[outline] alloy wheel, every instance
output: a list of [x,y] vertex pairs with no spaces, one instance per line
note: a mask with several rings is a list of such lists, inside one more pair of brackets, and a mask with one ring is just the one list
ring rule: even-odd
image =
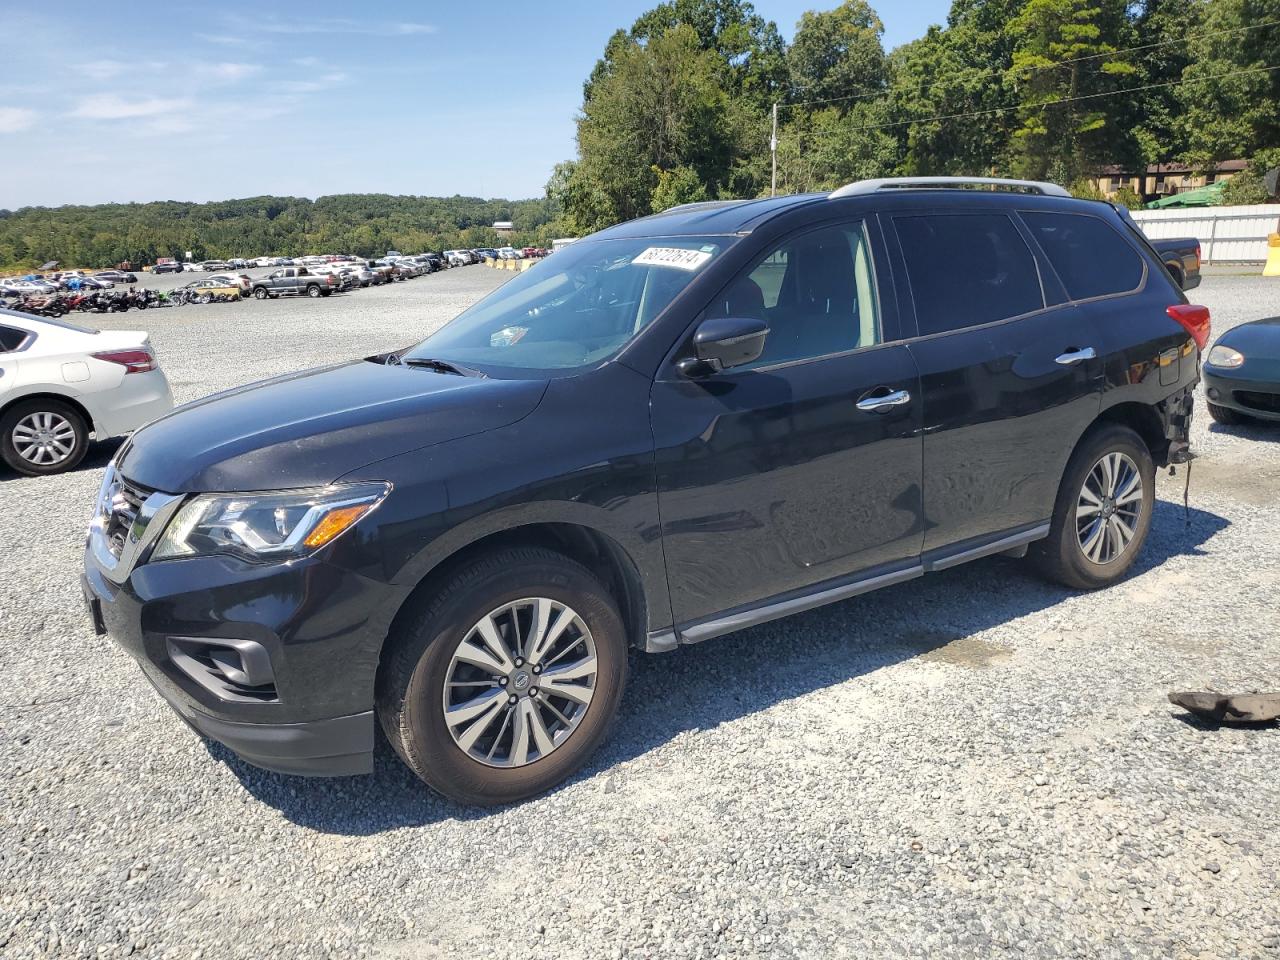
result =
[[69,458],[76,446],[76,435],[74,426],[65,418],[59,414],[47,411],[36,411],[19,420],[12,430],[11,438],[15,449],[22,458],[35,465],[44,466],[56,465]]
[[1096,564],[1103,565],[1113,562],[1127,550],[1135,538],[1143,508],[1144,492],[1141,474],[1135,462],[1128,455],[1113,451],[1103,455],[1087,475],[1079,495],[1075,513],[1078,544],[1086,558]]
[[586,714],[595,692],[597,663],[595,642],[583,619],[568,605],[544,597],[521,599],[496,608],[474,625],[456,647],[446,673],[443,694],[444,719],[455,744],[474,760],[492,767],[522,767],[548,756],[571,736]]

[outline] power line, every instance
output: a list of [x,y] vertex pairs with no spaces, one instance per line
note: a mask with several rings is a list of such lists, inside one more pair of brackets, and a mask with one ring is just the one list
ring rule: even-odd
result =
[[[1010,73],[1032,73],[1054,69],[1064,66],[1110,57],[1114,57],[1188,42],[1192,40],[1235,34],[1280,25],[1280,19],[1267,22],[1222,30],[1191,34],[1172,40],[1163,41],[1112,51],[1063,60],[1041,65],[1016,68],[998,69],[972,75],[956,75],[948,79],[978,80]],[[892,90],[879,90],[853,95],[780,104],[780,109],[784,109],[889,96]],[[942,85],[943,80],[935,80],[925,90]]]
[[1074,102],[1114,96],[1160,88],[1253,74],[1264,73],[1280,70],[1280,65],[1240,70],[1209,76],[1183,79],[1143,85],[1117,90],[1056,99],[1033,104],[1024,104],[978,111],[972,111],[878,124],[867,124],[836,131],[811,132],[806,136],[820,138],[837,134],[876,129],[884,129],[923,123],[992,115],[1021,110],[1028,110]]

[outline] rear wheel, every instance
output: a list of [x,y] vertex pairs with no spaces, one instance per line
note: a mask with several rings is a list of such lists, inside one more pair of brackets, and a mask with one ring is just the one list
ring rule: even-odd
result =
[[74,468],[87,452],[89,429],[84,417],[68,404],[52,399],[42,398],[18,403],[8,409],[0,419],[0,456],[14,471],[31,476],[53,474]]
[[1224,425],[1237,425],[1247,420],[1246,416],[1233,409],[1208,402],[1207,405],[1210,415],[1214,421]]
[[1032,545],[1028,554],[1043,576],[1077,589],[1095,589],[1115,583],[1127,573],[1141,549],[1150,526],[1154,500],[1154,464],[1144,441],[1132,430],[1115,423],[1092,429],[1082,440],[1067,465],[1057,499],[1048,538]]
[[311,284],[306,287],[306,292],[309,297],[316,298],[321,295],[321,288],[315,284]]
[[540,548],[514,548],[486,555],[462,567],[405,622],[392,643],[379,675],[377,711],[385,734],[405,763],[432,788],[465,804],[494,804],[519,800],[552,788],[575,772],[606,736],[622,696],[627,666],[627,644],[622,620],[609,593],[590,571],[560,554]]

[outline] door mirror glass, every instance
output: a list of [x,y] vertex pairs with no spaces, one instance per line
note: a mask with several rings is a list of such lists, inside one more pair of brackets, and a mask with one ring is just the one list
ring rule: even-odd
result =
[[730,317],[706,319],[700,324],[693,337],[694,357],[681,361],[681,370],[691,376],[704,375],[754,362],[763,352],[769,328],[763,319]]

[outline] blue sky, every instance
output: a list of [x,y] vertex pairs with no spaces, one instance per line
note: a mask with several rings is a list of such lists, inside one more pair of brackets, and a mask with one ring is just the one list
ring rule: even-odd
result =
[[[304,4],[114,3],[108,19],[101,4],[82,1],[5,15],[5,69],[0,76],[0,207],[170,199],[198,201],[269,194],[305,196],[352,192],[519,197],[540,196],[553,164],[574,154],[573,121],[581,99],[581,85],[614,29],[627,26],[655,0],[546,0],[540,3],[315,2]],[[914,38],[946,17],[948,0],[882,0],[876,5],[885,24],[887,49]],[[756,11],[776,22],[788,40],[802,11],[835,6],[834,0],[757,0]]]

